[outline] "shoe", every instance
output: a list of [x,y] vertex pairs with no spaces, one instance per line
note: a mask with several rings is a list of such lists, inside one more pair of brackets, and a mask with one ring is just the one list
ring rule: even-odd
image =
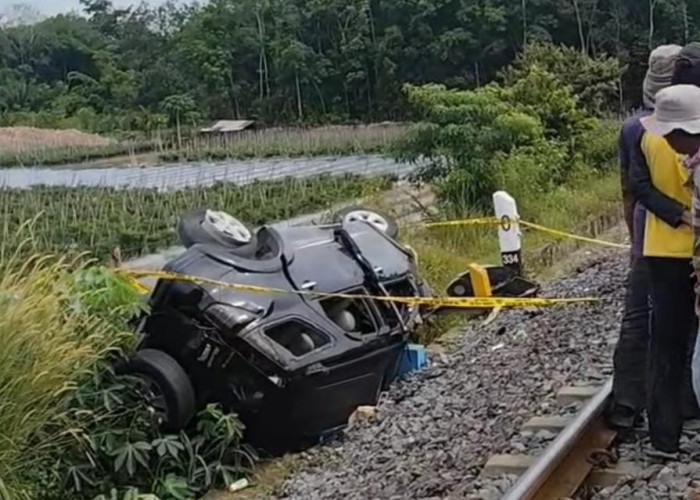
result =
[[608,424],[614,429],[620,431],[633,429],[638,422],[638,414],[634,409],[628,406],[620,405],[615,405],[608,415]]
[[646,419],[643,414],[638,414],[635,419],[634,426],[634,430],[637,431],[648,432],[648,423]]
[[645,454],[650,458],[662,461],[677,461],[679,458],[679,454],[677,451],[673,452],[667,452],[657,449],[650,445],[645,446]]

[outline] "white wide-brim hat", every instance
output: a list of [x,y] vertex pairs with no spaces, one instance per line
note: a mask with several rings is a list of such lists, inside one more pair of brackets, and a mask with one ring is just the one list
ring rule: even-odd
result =
[[700,134],[700,89],[694,85],[676,85],[660,90],[655,97],[655,109],[653,114],[641,119],[642,124],[646,130],[656,135],[665,136],[674,130],[682,130],[693,135]]

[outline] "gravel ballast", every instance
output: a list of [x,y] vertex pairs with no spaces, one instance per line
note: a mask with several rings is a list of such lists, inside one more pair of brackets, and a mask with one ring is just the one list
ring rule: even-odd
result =
[[497,499],[514,482],[512,477],[480,479],[478,475],[491,454],[500,453],[521,453],[545,446],[554,435],[523,435],[520,428],[531,416],[563,414],[574,410],[558,407],[555,401],[556,390],[565,385],[601,385],[612,373],[612,351],[618,335],[628,260],[625,251],[596,250],[568,277],[543,287],[542,297],[602,297],[604,301],[596,304],[568,306],[545,309],[504,311],[488,327],[474,322],[453,339],[454,343],[446,353],[431,354],[431,368],[395,383],[379,404],[375,417],[354,423],[341,441],[317,447],[304,453],[304,469],[285,484],[280,499],[411,499],[450,498]]

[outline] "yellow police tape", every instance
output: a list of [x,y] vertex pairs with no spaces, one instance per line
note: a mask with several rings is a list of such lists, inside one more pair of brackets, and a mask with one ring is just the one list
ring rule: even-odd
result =
[[176,281],[188,283],[200,286],[205,285],[240,291],[268,294],[294,294],[324,298],[366,299],[375,301],[401,303],[416,306],[427,306],[437,308],[470,309],[519,308],[547,307],[581,303],[593,303],[602,302],[600,298],[587,297],[579,298],[516,298],[494,297],[411,297],[379,296],[320,292],[282,289],[240,284],[233,284],[211,279],[179,274],[165,271],[137,270],[119,268],[114,271],[129,280],[137,289],[146,293],[150,290],[137,280],[144,278],[155,278],[167,281]]
[[[361,298],[378,301],[400,303],[416,306],[429,306],[437,308],[471,309],[548,307],[568,304],[601,302],[603,299],[590,297],[561,299],[555,298],[516,298],[494,297],[399,297],[330,293],[280,289],[250,285],[228,283],[216,280],[162,271],[125,269],[120,268],[115,271],[124,277],[142,294],[147,294],[151,290],[138,280],[144,278],[154,278],[169,281],[177,281],[200,285],[206,285],[235,290],[267,294],[286,294],[291,293],[310,296],[344,298],[354,299]],[[620,244],[573,234],[518,219],[485,217],[478,218],[422,223],[418,224],[426,228],[441,227],[479,225],[500,225],[505,229],[515,222],[526,227],[560,237],[617,248],[628,249],[629,245]]]
[[556,236],[615,248],[630,249],[630,245],[616,243],[577,235],[570,233],[550,228],[537,224],[519,219],[514,221],[507,218],[500,219],[491,217],[489,218],[478,218],[458,220],[444,221],[421,224],[424,227],[430,228],[437,227],[465,226],[474,225],[496,225],[509,226],[511,223],[516,222],[521,225],[542,232]]

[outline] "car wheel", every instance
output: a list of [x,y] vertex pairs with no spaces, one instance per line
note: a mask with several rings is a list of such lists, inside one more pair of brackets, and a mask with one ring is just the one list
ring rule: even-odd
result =
[[364,221],[371,224],[391,238],[398,238],[399,230],[396,219],[386,214],[372,209],[368,209],[363,207],[356,206],[354,207],[348,207],[335,213],[333,218],[335,223],[343,223],[359,221]]
[[181,218],[178,227],[178,235],[184,247],[189,247],[195,244],[207,243],[221,245],[231,249],[239,256],[250,257],[254,255],[258,247],[256,235],[253,228],[236,218],[225,212],[206,209],[199,209],[186,214]]
[[158,419],[161,427],[165,430],[179,430],[185,427],[196,413],[196,402],[194,389],[188,375],[177,361],[165,352],[155,349],[141,349],[134,356],[124,367],[122,371],[126,374],[134,376],[140,381],[139,389]]

